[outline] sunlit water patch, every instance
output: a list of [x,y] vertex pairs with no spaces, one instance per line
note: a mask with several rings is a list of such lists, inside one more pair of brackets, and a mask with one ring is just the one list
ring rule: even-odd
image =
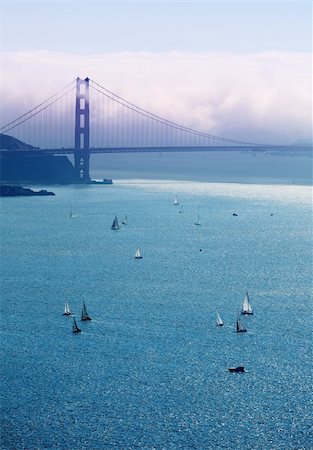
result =
[[[310,347],[312,291],[312,214],[309,188],[294,186],[262,186],[146,181],[118,182],[111,186],[53,187],[56,197],[1,198],[1,351],[2,373],[1,395],[2,413],[2,449],[134,449],[244,448],[251,449],[309,449],[311,424],[311,354]],[[248,331],[239,336],[235,331],[235,323],[246,289],[250,294],[254,315],[242,319]],[[79,335],[72,334],[72,318],[61,315],[67,299],[82,331]],[[111,228],[115,214],[121,219],[127,214],[128,223],[115,232]],[[79,321],[83,299],[92,318],[88,323]],[[244,365],[247,373],[239,374],[228,373],[228,366]],[[216,309],[225,321],[224,327],[215,326]],[[144,259],[134,260],[137,245],[141,249]],[[173,206],[174,195],[179,197],[181,205]],[[194,226],[198,213],[201,220],[201,226]]]

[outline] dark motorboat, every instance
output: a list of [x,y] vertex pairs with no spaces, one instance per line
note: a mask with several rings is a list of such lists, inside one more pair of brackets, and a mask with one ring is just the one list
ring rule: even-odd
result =
[[235,373],[241,373],[245,372],[244,366],[237,366],[239,367],[234,367],[228,368],[229,371]]

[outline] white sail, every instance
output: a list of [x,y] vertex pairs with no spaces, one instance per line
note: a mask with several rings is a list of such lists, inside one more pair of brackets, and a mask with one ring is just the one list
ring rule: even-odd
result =
[[135,259],[142,259],[142,257],[139,247],[137,247],[135,254]]
[[217,316],[216,318],[216,322],[217,326],[223,326],[224,324],[224,323],[220,316],[218,312],[216,312]]
[[241,312],[241,314],[248,314],[252,315],[253,313],[253,312],[249,297],[249,296],[247,291],[243,301]]
[[127,225],[128,223],[127,215],[125,215],[125,217],[123,221],[122,222],[123,225]]
[[112,230],[116,230],[120,229],[118,222],[117,216],[115,216],[113,223],[111,227]]
[[174,205],[179,205],[179,201],[177,196],[175,196],[174,203]]
[[196,220],[195,225],[201,225],[200,217],[198,213],[197,222]]
[[67,301],[66,300],[64,307],[64,311],[63,315],[71,315],[71,313],[69,305]]

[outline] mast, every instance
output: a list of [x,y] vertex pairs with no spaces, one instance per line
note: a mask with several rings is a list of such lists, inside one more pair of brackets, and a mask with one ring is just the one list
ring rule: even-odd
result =
[[243,302],[242,306],[241,313],[242,314],[252,315],[253,313],[253,312],[249,297],[248,292],[246,292]]
[[79,329],[77,324],[76,321],[75,317],[73,317],[73,333],[78,333],[82,331]]
[[112,230],[118,230],[120,228],[118,222],[117,216],[115,216],[113,223],[111,227]]
[[84,301],[83,300],[83,305],[82,309],[81,318],[82,321],[88,321],[86,320],[90,321],[91,319],[89,315],[88,314],[86,306]]
[[223,326],[224,324],[224,323],[220,316],[218,312],[216,311],[217,316],[216,320],[216,324],[219,326]]
[[137,247],[135,254],[135,259],[142,259],[142,257],[139,247]]

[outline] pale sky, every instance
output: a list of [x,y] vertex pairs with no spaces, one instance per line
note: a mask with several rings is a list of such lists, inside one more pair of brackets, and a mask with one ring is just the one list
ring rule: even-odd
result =
[[[29,104],[36,104],[78,76],[88,76],[115,92],[156,113],[197,129],[231,138],[261,141],[265,131],[272,142],[287,142],[311,139],[312,75],[312,4],[310,0],[242,1],[233,0],[217,1],[137,1],[133,0],[95,1],[51,1],[39,0],[27,1],[1,0],[0,5],[1,18],[0,55],[2,81],[0,91],[2,100],[1,123],[6,123],[25,111]],[[153,100],[153,92],[159,93]],[[244,137],[245,125],[248,129]]]
[[287,51],[306,52],[312,50],[311,0],[239,1],[234,0],[210,1],[152,1],[124,0],[82,1],[78,0],[68,1],[56,0],[52,1],[38,0],[27,1],[1,0],[2,18],[1,51],[42,50],[77,53],[95,53],[129,51],[165,52],[175,50],[193,52],[224,51],[231,52]]

